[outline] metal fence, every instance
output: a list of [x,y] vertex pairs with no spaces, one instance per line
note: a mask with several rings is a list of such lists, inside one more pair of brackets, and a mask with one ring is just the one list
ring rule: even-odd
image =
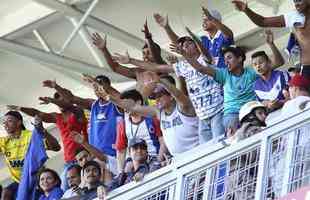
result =
[[[290,192],[293,192],[304,186],[310,186],[310,109],[303,113],[295,116],[287,120],[277,123],[260,133],[233,145],[216,144],[211,146],[202,145],[188,152],[186,152],[174,163],[161,173],[154,175],[150,174],[151,178],[146,177],[146,181],[131,187],[129,193],[126,188],[115,193],[111,193],[110,199],[174,200],[265,200],[276,199]],[[123,191],[122,195],[118,194]]]

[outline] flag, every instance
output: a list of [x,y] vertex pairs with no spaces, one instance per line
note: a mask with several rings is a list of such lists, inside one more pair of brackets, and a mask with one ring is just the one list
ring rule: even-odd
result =
[[21,181],[20,181],[16,200],[33,200],[35,196],[35,189],[37,182],[37,173],[39,169],[43,166],[48,157],[47,156],[43,139],[43,135],[39,130],[35,129],[34,129],[32,133],[32,137],[26,155],[24,159],[24,163]]

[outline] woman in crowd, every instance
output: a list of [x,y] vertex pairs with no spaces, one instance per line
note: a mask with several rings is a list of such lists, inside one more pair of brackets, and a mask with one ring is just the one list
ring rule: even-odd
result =
[[59,175],[55,171],[51,169],[45,168],[39,174],[39,189],[41,190],[42,194],[39,199],[40,200],[56,200],[61,199],[62,195],[63,197],[63,192],[60,187],[61,183],[61,181]]

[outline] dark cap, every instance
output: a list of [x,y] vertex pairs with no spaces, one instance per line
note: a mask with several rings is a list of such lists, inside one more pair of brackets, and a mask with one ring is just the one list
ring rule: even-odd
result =
[[95,77],[96,82],[100,84],[106,84],[111,85],[111,81],[110,80],[107,76],[103,75],[99,75]]
[[289,81],[289,85],[292,86],[304,88],[309,88],[310,86],[310,79],[306,77],[299,74],[296,74],[296,75],[292,77],[293,78]]
[[21,114],[19,113],[21,112],[15,111],[9,111],[4,115],[7,116],[12,116],[16,118],[22,122],[21,125],[22,130],[26,130],[26,129],[23,123],[23,118]]
[[146,147],[147,147],[147,145],[144,139],[135,137],[133,138],[129,141],[129,146],[128,144],[129,148],[133,147],[137,145],[142,145]]

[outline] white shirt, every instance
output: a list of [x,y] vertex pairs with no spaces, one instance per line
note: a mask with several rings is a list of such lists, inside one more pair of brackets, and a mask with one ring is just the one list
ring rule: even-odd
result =
[[304,27],[306,18],[305,17],[302,13],[300,13],[297,11],[291,11],[291,12],[284,14],[285,23],[285,27],[292,28],[300,28]]
[[[201,120],[213,117],[216,114],[223,110],[223,104],[224,100],[223,93],[223,89],[221,85],[214,81],[213,77],[201,73],[194,68],[185,60],[174,64],[174,69],[177,76],[184,77],[186,82],[188,93],[191,100],[195,109],[197,115]],[[203,56],[202,55],[196,60],[202,65],[207,66]]]
[[[304,111],[299,108],[300,104],[306,101],[310,101],[310,97],[306,96],[299,96],[295,98],[286,102],[283,107],[281,111],[281,115],[283,119],[299,113],[300,112]],[[306,106],[305,110],[309,108],[310,108],[310,104],[309,102]]]
[[62,197],[62,199],[65,198],[69,198],[77,196],[78,196],[80,195],[75,192],[74,193],[71,187],[70,189],[66,190]]
[[163,111],[160,112],[160,123],[162,131],[164,141],[170,153],[174,156],[178,154],[189,150],[200,144],[199,143],[198,128],[198,121],[199,121],[198,117],[192,117],[186,116],[179,111],[176,106],[173,112],[169,116]]
[[124,117],[125,123],[125,130],[128,143],[132,138],[136,137],[141,138],[145,140],[147,144],[147,149],[149,154],[154,156],[157,155],[157,151],[153,141],[150,135],[150,132],[152,131],[155,137],[155,129],[153,126],[153,130],[150,130],[148,128],[145,120],[142,121],[138,124],[132,123],[132,122],[129,117],[129,114],[125,113]]

